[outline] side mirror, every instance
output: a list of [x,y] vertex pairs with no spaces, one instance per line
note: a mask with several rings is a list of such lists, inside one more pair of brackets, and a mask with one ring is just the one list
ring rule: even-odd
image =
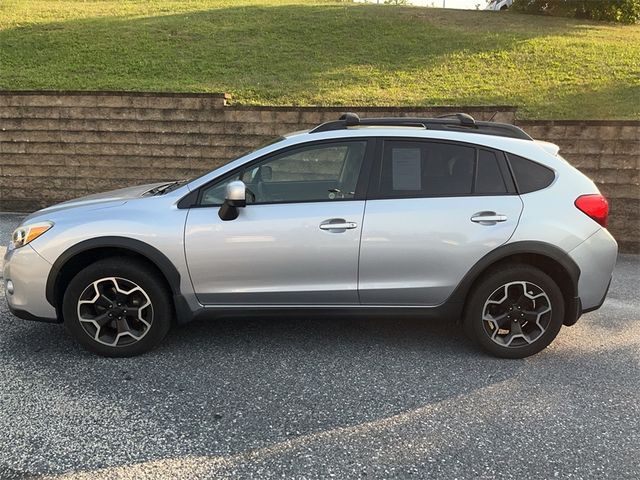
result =
[[220,218],[225,221],[233,220],[237,218],[239,214],[238,208],[246,207],[246,187],[243,181],[237,180],[229,183],[226,187],[226,193],[225,200],[218,213]]

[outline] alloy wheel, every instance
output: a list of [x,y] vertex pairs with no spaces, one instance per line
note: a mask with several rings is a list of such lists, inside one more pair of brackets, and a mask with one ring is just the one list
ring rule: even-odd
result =
[[137,284],[127,279],[116,277],[106,277],[95,281],[86,287],[80,296],[77,307],[78,319],[85,332],[97,342],[110,346],[127,346],[139,341],[150,331],[153,320],[153,305],[147,293]]
[[503,347],[514,348],[532,344],[542,336],[550,325],[552,314],[552,309],[549,297],[543,289],[533,283],[524,281],[516,281],[502,285],[491,294],[485,303],[483,309],[483,325],[485,333],[490,337],[492,341]]

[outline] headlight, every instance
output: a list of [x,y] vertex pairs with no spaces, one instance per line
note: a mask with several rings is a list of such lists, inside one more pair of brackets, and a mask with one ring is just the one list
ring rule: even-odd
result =
[[36,223],[19,227],[13,232],[11,243],[14,248],[19,248],[28,244],[40,236],[54,226],[53,222],[39,222],[41,223]]

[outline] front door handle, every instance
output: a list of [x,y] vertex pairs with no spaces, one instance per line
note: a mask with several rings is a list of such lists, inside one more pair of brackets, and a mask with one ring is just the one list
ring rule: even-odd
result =
[[327,231],[343,231],[349,229],[353,229],[357,228],[357,223],[353,222],[349,222],[343,219],[331,219],[323,222],[319,225],[319,229]]
[[485,225],[493,225],[499,222],[503,222],[507,220],[507,216],[503,214],[497,214],[496,212],[488,211],[482,211],[484,212],[479,212],[475,214],[471,217],[471,221]]

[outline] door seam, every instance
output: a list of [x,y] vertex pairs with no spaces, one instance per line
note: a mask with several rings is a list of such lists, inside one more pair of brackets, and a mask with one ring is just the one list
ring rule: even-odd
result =
[[362,245],[362,240],[365,224],[366,213],[366,209],[368,201],[364,199],[364,204],[362,214],[361,222],[360,235],[358,247],[357,265],[356,274],[357,275],[356,282],[356,289],[357,295],[358,305],[362,305],[360,294],[360,261]]

